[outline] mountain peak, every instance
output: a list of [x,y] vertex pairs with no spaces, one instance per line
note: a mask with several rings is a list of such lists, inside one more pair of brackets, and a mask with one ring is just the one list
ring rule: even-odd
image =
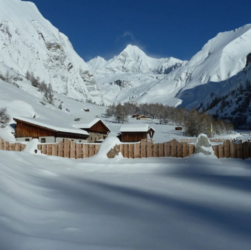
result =
[[133,58],[137,57],[138,59],[139,55],[141,57],[147,57],[147,56],[140,48],[135,45],[134,45],[128,44],[130,45],[127,45],[125,49],[119,54],[122,55],[126,55],[131,57],[135,57]]

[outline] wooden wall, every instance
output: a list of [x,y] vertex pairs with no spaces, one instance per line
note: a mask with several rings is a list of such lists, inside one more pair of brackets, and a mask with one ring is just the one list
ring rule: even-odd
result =
[[16,120],[17,124],[16,125],[16,133],[15,137],[30,137],[34,138],[50,136],[55,136],[55,131],[54,131],[44,128],[27,123],[22,121]]
[[88,132],[93,132],[105,134],[109,134],[107,133],[111,131],[105,126],[105,124],[101,121],[99,121],[90,128],[82,128],[82,129],[87,131]]
[[16,127],[16,133],[15,137],[30,137],[34,138],[45,137],[49,136],[66,138],[79,139],[85,139],[89,136],[87,135],[79,134],[63,132],[57,131],[33,124],[31,124],[27,122],[21,121],[17,119],[13,119],[17,122]]
[[122,132],[120,136],[121,143],[122,142],[138,142],[144,139],[147,139],[147,132]]

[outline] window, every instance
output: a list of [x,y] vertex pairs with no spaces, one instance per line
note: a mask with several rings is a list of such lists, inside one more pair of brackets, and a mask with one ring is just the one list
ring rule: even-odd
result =
[[45,143],[46,142],[46,138],[41,138],[41,143]]
[[28,138],[26,138],[25,141],[30,141],[30,139]]

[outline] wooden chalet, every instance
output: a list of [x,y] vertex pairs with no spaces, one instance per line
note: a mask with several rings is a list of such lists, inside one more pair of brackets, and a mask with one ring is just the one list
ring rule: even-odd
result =
[[135,119],[140,120],[145,120],[150,118],[145,115],[141,115],[139,116]]
[[47,142],[52,143],[57,141],[56,138],[63,138],[79,140],[86,140],[89,136],[88,132],[79,129],[69,128],[63,128],[59,126],[51,125],[46,123],[47,121],[34,118],[19,117],[17,118],[13,118],[16,122],[16,131],[15,136],[19,141],[23,140],[24,141],[28,141],[31,139],[38,139],[42,142],[45,143]]
[[155,131],[154,129],[147,124],[127,124],[120,127],[120,133],[118,136],[121,142],[136,142],[140,141],[144,139],[152,139],[154,135]]
[[137,113],[135,114],[134,115],[133,113],[132,118],[137,118],[141,115]]
[[110,130],[107,126],[102,120],[98,118],[92,119],[85,118],[80,120],[84,123],[74,125],[74,127],[84,130],[88,132],[90,136],[89,137],[87,140],[89,142],[93,142],[101,140],[106,138],[110,132]]

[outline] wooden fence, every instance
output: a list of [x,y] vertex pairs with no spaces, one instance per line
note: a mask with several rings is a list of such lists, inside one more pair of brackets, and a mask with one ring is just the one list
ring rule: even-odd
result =
[[82,144],[76,143],[67,139],[64,140],[56,144],[39,144],[38,146],[38,150],[40,150],[42,154],[43,154],[62,157],[69,158],[73,158],[77,159],[82,158],[86,158],[96,155],[100,147],[100,144]]
[[218,158],[237,158],[244,159],[251,158],[251,142],[245,142],[243,143],[239,142],[235,142],[227,140],[223,144],[217,145],[212,146],[215,154]]
[[0,139],[0,150],[15,151],[20,151],[24,150],[26,146],[25,144],[17,143],[11,143],[6,141],[1,138]]
[[139,143],[131,144],[121,144],[119,145],[119,149],[123,156],[123,157],[128,158],[135,158],[156,157],[186,157],[191,155],[194,154],[195,149],[194,145],[185,143],[185,142],[181,143],[176,140],[168,141],[170,142],[152,144],[154,143],[151,140],[147,141],[148,140],[143,140]]
[[[125,158],[137,158],[160,157],[186,157],[191,155],[195,153],[195,148],[193,144],[189,144],[185,142],[181,142],[174,140],[168,142],[162,143],[154,143],[150,140],[143,140],[139,143],[121,144],[117,146],[120,151]],[[97,154],[101,144],[79,144],[69,140],[65,139],[65,140],[56,144],[39,144],[38,147],[42,154],[50,155],[68,158],[73,158],[77,159],[82,158],[87,158]],[[212,146],[215,154],[219,158],[237,158],[244,159],[251,158],[251,142],[246,142],[242,143],[228,140],[221,144]],[[10,143],[0,138],[0,150],[21,151],[25,149],[26,145],[19,143]]]
[[[81,158],[85,158],[90,157],[94,155],[98,152],[100,145],[101,144],[78,144],[72,141],[65,139],[65,140],[56,144],[39,144],[38,146],[38,150],[40,150],[42,154],[50,155],[69,158],[74,158],[76,159]],[[20,151],[24,150],[26,146],[25,144],[17,143],[10,143],[0,138],[0,150],[19,151]]]

